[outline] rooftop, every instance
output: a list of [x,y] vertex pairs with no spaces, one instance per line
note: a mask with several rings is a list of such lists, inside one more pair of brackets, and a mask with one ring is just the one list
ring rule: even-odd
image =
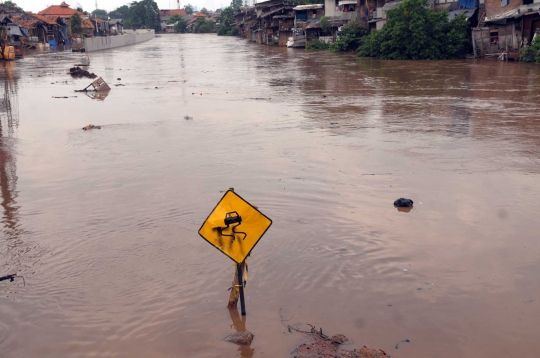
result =
[[64,2],[63,2],[59,5],[53,5],[37,13],[40,15],[54,15],[66,17],[73,15],[73,13],[77,13],[81,16],[85,16],[84,14],[76,10],[70,8],[69,5]]
[[160,17],[167,16],[179,15],[180,16],[186,16],[187,14],[185,10],[183,9],[165,9],[163,10],[159,10],[159,15]]

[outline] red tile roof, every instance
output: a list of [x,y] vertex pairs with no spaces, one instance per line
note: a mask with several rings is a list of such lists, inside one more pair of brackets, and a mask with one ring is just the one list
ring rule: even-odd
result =
[[83,19],[81,25],[82,28],[85,29],[95,29],[94,24],[91,20],[87,19]]
[[199,12],[193,16],[196,17],[205,17],[208,15],[203,14],[205,13]]
[[21,27],[30,29],[31,28],[35,28],[36,26],[39,22],[39,20],[18,20],[13,19],[15,23]]
[[172,15],[186,16],[187,14],[185,10],[183,9],[171,9],[169,10],[159,10],[159,16],[174,16]]
[[50,25],[55,25],[57,24],[58,16],[45,16],[34,14],[30,14],[32,15],[29,15]]
[[74,13],[76,12],[81,16],[85,16],[84,14],[76,10],[70,8],[69,5],[64,2],[61,3],[63,4],[57,5],[53,5],[37,13],[40,15],[54,15],[66,17],[70,16]]

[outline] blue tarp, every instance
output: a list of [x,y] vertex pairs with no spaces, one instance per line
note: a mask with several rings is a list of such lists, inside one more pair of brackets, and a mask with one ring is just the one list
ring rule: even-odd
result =
[[478,8],[478,0],[458,0],[458,8],[463,9],[473,9]]

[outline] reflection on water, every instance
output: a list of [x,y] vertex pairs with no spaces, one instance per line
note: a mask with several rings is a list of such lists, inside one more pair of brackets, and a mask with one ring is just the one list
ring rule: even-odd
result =
[[18,74],[16,72],[16,62],[10,62],[2,61],[0,64],[0,78],[3,82],[0,88],[0,137],[12,137],[14,134],[19,124],[19,109],[17,87]]
[[92,99],[99,101],[104,101],[107,97],[109,95],[109,91],[105,91],[99,92],[95,91],[91,91],[89,92],[85,92],[86,96],[87,96]]
[[17,169],[15,153],[15,146],[12,138],[14,135],[19,124],[19,115],[17,85],[17,77],[15,69],[16,63],[12,62],[0,62],[0,78],[4,84],[0,88],[1,93],[0,98],[0,189],[2,200],[1,205],[3,210],[2,221],[3,228],[2,232],[9,241],[7,246],[16,245],[14,241],[17,237],[18,231],[18,207],[16,203],[17,193]]
[[[235,332],[244,332],[248,331],[246,328],[246,316],[240,316],[238,308],[228,308],[230,316],[232,323],[231,328],[235,330]],[[244,358],[249,358],[253,357],[255,350],[251,348],[251,344],[247,345],[239,345],[238,349],[239,357]]]

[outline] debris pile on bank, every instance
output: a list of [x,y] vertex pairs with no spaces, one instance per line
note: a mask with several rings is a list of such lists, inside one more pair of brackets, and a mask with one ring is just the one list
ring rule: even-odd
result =
[[84,77],[93,79],[97,77],[98,76],[93,73],[91,73],[85,70],[84,70],[77,66],[78,67],[74,67],[70,68],[69,73],[73,78],[82,78]]
[[312,329],[309,331],[304,331],[289,325],[288,328],[289,332],[294,332],[292,331],[303,333],[307,341],[296,348],[291,354],[295,358],[309,358],[322,357],[345,358],[390,358],[384,351],[372,349],[365,347],[359,349],[349,350],[341,349],[340,345],[348,341],[347,337],[341,334],[338,334],[330,337],[323,333],[321,327],[318,331],[314,326],[309,325]]

